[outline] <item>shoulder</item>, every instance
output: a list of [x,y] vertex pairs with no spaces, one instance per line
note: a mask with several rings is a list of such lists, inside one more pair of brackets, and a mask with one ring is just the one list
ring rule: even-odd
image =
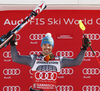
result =
[[35,54],[33,54],[29,56],[33,59],[37,57],[37,55]]
[[61,56],[56,56],[55,59],[60,59],[58,60],[62,61],[63,57]]

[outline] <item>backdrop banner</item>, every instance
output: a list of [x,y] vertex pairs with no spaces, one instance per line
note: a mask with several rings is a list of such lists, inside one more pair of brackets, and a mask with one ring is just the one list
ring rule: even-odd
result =
[[[96,55],[99,59],[100,61],[100,14],[100,10],[44,10],[43,12],[39,14],[36,18],[26,25],[17,35],[17,40],[18,42],[17,49],[20,55],[24,55],[39,54],[41,53],[41,41],[43,37],[44,37],[46,33],[51,33],[53,38],[54,38],[54,45],[53,52],[55,56],[63,56],[69,58],[76,58],[80,51],[81,51],[82,39],[83,38],[82,31],[79,26],[78,20],[82,20],[82,21],[86,28],[85,33],[85,35],[89,37],[92,42],[92,47]],[[58,76],[56,88],[56,91],[100,91],[100,66],[98,62],[89,47],[85,55],[84,59],[81,65],[73,67],[63,68],[60,72]],[[0,84],[0,91],[29,91],[29,87],[32,85],[33,77],[33,73],[30,67],[22,64],[14,63],[11,58],[10,45],[7,46],[7,47],[0,50]],[[0,11],[0,36],[4,35],[5,34],[10,30],[11,30],[16,26],[22,22],[25,18],[31,11],[29,10],[11,10],[7,11]]]

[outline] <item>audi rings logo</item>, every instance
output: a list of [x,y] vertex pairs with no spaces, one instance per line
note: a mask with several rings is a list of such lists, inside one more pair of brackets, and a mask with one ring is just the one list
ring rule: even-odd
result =
[[3,53],[3,57],[6,58],[11,58],[11,52],[10,51],[6,51]]
[[84,75],[99,75],[100,73],[100,69],[98,68],[84,68],[82,71]]
[[45,36],[45,34],[32,34],[29,36],[30,40],[42,40]]
[[[6,58],[11,58],[11,51],[6,51],[3,53],[3,57]],[[20,55],[20,52],[17,53]]]
[[3,72],[4,75],[19,75],[21,73],[20,69],[16,68],[17,69],[13,68],[14,69],[8,68],[10,69],[4,69]]
[[35,74],[35,78],[38,80],[53,80],[53,81],[57,79],[57,73],[56,72],[52,72],[48,71],[50,72],[42,71],[37,71]]
[[74,55],[75,54],[71,51],[57,51],[56,54],[56,56],[60,56],[69,57],[73,57]]
[[[86,57],[95,57],[95,55],[91,52],[93,51],[86,51],[85,56]],[[98,51],[94,51],[97,57],[99,57],[100,56],[100,52]]]
[[72,75],[74,72],[75,71],[71,68],[62,68],[59,74],[62,75]]
[[20,91],[20,87],[18,86],[4,86],[3,89],[3,91]]
[[100,87],[97,85],[84,85],[82,88],[83,91],[100,91]]
[[18,34],[15,35],[17,36],[16,39],[17,41],[20,40],[21,36]]
[[91,40],[100,40],[100,35],[98,33],[94,34],[95,33],[91,34],[90,33],[88,34],[84,34]]
[[40,55],[40,53],[43,51],[32,51],[28,54],[31,55],[35,54]]
[[74,89],[72,85],[59,85],[57,86],[56,87],[56,91],[73,91],[73,89]]

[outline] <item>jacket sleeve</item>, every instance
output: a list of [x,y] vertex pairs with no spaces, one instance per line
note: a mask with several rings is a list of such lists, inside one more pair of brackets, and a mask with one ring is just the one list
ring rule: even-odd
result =
[[34,55],[32,58],[30,55],[26,56],[23,55],[19,55],[17,50],[16,47],[17,46],[11,46],[11,55],[13,62],[15,62],[21,64],[27,65],[31,67],[32,68],[34,64],[35,60],[35,59]]
[[60,58],[61,66],[61,68],[65,67],[69,67],[76,66],[81,64],[84,58],[86,50],[81,50],[77,57],[75,59],[67,58],[64,57]]

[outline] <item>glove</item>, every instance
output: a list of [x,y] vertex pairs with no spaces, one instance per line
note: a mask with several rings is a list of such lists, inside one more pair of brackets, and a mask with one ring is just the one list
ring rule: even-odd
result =
[[82,45],[81,50],[87,50],[87,49],[91,44],[91,43],[90,39],[85,36],[84,37],[82,41]]
[[12,46],[14,46],[18,45],[18,42],[16,40],[16,34],[13,33],[13,36],[10,42],[11,47]]
[[13,34],[13,36],[9,41],[11,46],[19,45],[18,44],[18,42],[16,40],[16,34],[12,33],[11,33],[11,32],[10,30],[7,34],[7,37],[12,36],[10,35]]

